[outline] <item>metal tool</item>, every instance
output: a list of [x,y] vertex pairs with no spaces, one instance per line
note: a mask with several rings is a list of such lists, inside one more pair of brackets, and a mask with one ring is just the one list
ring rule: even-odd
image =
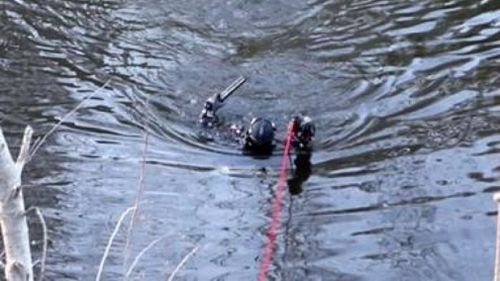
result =
[[216,113],[224,104],[224,101],[236,91],[246,80],[244,77],[241,76],[237,79],[230,85],[220,93],[217,93],[208,98],[204,105],[204,108],[201,114],[200,119],[200,123],[205,126],[212,127],[218,120]]

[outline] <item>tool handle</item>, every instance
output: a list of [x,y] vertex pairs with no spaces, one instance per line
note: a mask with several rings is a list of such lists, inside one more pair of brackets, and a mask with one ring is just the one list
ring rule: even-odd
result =
[[246,80],[243,76],[241,76],[237,79],[230,85],[219,94],[220,101],[223,102],[237,90]]
[[204,108],[200,116],[200,123],[204,124],[204,126],[211,127],[216,123],[217,123],[218,119],[215,113],[224,105],[224,101],[238,89],[246,80],[244,77],[241,76],[237,79],[230,85],[220,93],[217,93],[208,98],[204,105]]

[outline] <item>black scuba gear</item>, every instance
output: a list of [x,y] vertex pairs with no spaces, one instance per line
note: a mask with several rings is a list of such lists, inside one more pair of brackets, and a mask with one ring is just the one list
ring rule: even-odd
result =
[[316,130],[311,118],[307,116],[302,117],[300,116],[294,116],[293,120],[295,128],[295,132],[293,144],[295,148],[301,149],[309,147],[313,138],[315,134],[315,130]]
[[274,133],[276,129],[273,123],[268,120],[261,118],[253,118],[248,129],[246,130],[243,141],[243,147],[245,151],[250,151],[259,154],[270,154],[275,146],[275,140],[274,142],[275,135]]

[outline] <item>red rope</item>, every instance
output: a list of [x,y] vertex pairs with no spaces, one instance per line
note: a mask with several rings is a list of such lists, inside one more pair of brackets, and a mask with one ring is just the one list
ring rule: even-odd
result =
[[281,212],[283,204],[283,197],[284,189],[287,177],[287,173],[289,162],[288,156],[290,151],[292,138],[295,130],[293,120],[288,127],[287,135],[284,152],[281,163],[280,174],[272,207],[272,219],[267,234],[267,238],[261,262],[257,280],[260,281],[265,281],[271,262],[273,253],[276,243],[277,233],[280,226]]

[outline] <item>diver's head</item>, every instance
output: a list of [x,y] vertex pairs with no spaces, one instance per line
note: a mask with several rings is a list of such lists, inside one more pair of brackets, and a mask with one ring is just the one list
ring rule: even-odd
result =
[[275,132],[275,127],[273,123],[268,120],[261,118],[253,118],[245,134],[244,141],[244,147],[245,151],[250,153],[257,154],[271,154],[275,146],[274,142]]

